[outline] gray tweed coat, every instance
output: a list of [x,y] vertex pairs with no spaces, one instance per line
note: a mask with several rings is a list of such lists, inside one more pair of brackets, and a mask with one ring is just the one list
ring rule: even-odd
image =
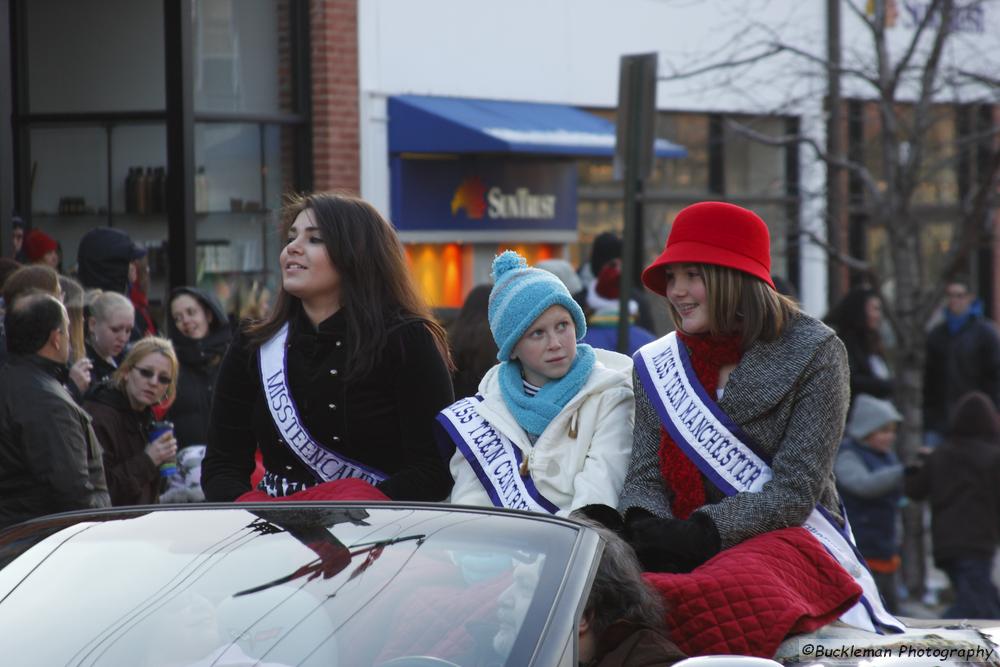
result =
[[[742,492],[727,498],[705,479],[708,503],[698,510],[709,515],[719,530],[723,549],[766,531],[802,524],[817,504],[821,504],[837,518],[841,519],[833,468],[849,405],[849,372],[845,348],[832,330],[817,320],[803,314],[793,320],[779,339],[769,343],[756,343],[747,350],[729,378],[719,405],[772,459],[773,478],[757,493]],[[632,456],[618,508],[623,512],[637,506],[661,517],[671,517],[669,498],[659,467],[660,420],[637,376],[633,373],[636,407]]]

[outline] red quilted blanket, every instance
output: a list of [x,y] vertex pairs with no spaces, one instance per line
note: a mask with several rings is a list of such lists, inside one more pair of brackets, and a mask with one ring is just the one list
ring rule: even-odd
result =
[[689,574],[646,573],[645,577],[664,597],[668,608],[667,621],[672,640],[688,655],[739,654],[771,658],[785,636],[814,630],[836,619],[859,599],[862,588],[804,528],[786,528],[758,536],[723,551]]
[[277,498],[269,496],[266,492],[255,489],[247,492],[236,498],[236,502],[302,501],[341,500],[388,501],[388,497],[371,484],[358,479],[347,479],[322,483],[299,492],[283,497]]

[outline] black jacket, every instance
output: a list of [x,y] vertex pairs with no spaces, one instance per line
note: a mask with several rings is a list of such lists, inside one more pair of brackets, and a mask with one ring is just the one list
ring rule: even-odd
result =
[[982,394],[966,395],[956,406],[950,426],[948,438],[931,452],[922,465],[910,466],[904,479],[906,495],[918,499],[929,499],[932,519],[932,538],[934,557],[939,564],[955,558],[970,557],[992,558],[1000,540],[1000,431],[990,399]]
[[0,370],[0,527],[46,514],[77,509],[89,509],[109,506],[110,502],[101,459],[101,450],[89,417],[73,400],[63,385],[66,371],[64,366],[35,355],[26,356],[12,355]]
[[[447,465],[451,452],[439,453],[432,430],[436,413],[455,400],[448,370],[426,325],[419,321],[400,322],[391,328],[381,361],[366,377],[350,382],[343,381],[347,370],[346,320],[342,310],[314,329],[302,312],[291,319],[287,355],[288,382],[303,424],[317,441],[344,456],[388,474],[388,478],[378,486],[391,499],[441,501],[448,495],[453,482]],[[215,391],[206,457],[202,469],[202,481],[207,501],[229,501],[249,490],[255,450],[259,445],[266,470],[293,481],[313,483],[319,481],[278,436],[262,390],[257,351],[249,345],[244,334],[239,334],[224,357]]]
[[924,429],[943,432],[947,426],[950,409],[959,398],[970,391],[981,391],[991,398],[995,406],[1000,407],[1000,338],[991,323],[977,316],[972,316],[954,335],[948,331],[947,322],[942,322],[928,333],[924,383]]
[[[117,366],[110,363],[97,352],[88,340],[85,344],[85,350],[87,357],[92,361],[91,376],[91,383],[87,395],[92,394],[100,384],[108,379],[116,371]],[[118,361],[122,359],[125,353],[123,352]]]
[[207,443],[211,404],[214,389],[221,362],[232,337],[227,318],[218,302],[203,291],[194,288],[182,287],[171,292],[170,302],[180,294],[190,294],[212,313],[212,321],[208,334],[198,341],[183,335],[177,328],[172,318],[168,318],[168,331],[178,357],[180,368],[176,398],[169,411],[166,418],[174,423],[178,447]]
[[863,393],[882,399],[891,400],[894,388],[890,379],[884,379],[876,375],[871,364],[872,354],[868,351],[868,347],[861,336],[852,331],[838,334],[845,346],[847,352],[850,371],[850,384],[852,401],[856,395]]
[[141,412],[133,410],[122,390],[107,383],[99,386],[85,402],[83,407],[92,415],[94,428],[103,448],[103,459],[113,506],[159,503],[161,480],[158,468],[145,453],[152,414],[148,409]]

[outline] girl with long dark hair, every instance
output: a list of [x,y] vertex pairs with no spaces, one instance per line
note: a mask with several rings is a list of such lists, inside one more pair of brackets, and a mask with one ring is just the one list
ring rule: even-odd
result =
[[201,480],[207,500],[229,501],[249,491],[256,448],[261,450],[265,472],[258,489],[273,497],[287,496],[325,482],[355,478],[372,484],[392,500],[444,500],[452,487],[446,459],[437,452],[432,429],[435,414],[453,401],[446,335],[415,290],[395,229],[368,203],[358,198],[334,194],[315,194],[290,200],[283,213],[281,233],[286,242],[280,256],[282,284],[269,318],[247,325],[230,346],[219,371]]

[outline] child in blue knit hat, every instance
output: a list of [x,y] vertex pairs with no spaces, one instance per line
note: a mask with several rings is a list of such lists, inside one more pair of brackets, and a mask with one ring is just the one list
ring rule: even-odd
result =
[[634,408],[630,357],[577,343],[586,333],[585,315],[559,278],[547,271],[528,267],[523,257],[508,250],[495,258],[488,316],[500,363],[485,374],[476,396],[463,398],[437,415],[445,447],[457,447],[449,465],[455,482],[450,501],[461,504],[504,507],[564,515],[579,509],[588,514],[616,505],[630,456]]

